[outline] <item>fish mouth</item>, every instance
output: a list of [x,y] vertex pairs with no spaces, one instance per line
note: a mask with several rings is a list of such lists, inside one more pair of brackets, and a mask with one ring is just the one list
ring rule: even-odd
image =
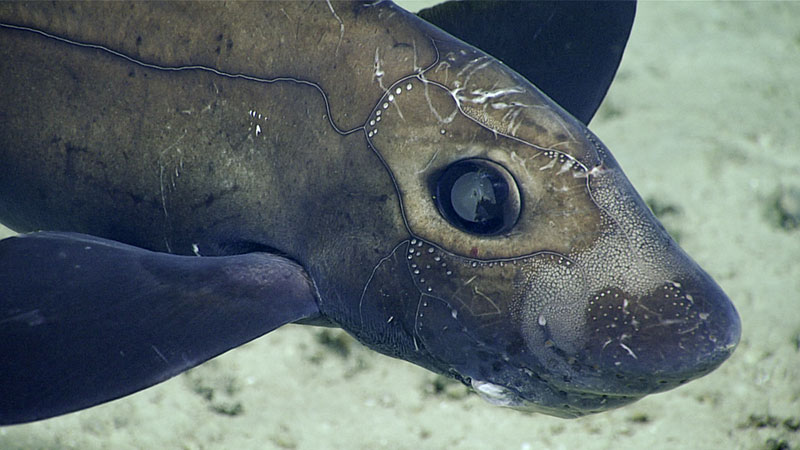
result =
[[468,382],[475,392],[485,401],[495,406],[500,406],[522,411],[540,413],[562,418],[575,418],[624,406],[639,400],[643,396],[604,394],[600,393],[560,391],[556,392],[560,398],[560,402],[552,403],[542,402],[540,398],[535,401],[527,399],[513,389],[488,382],[472,379]]

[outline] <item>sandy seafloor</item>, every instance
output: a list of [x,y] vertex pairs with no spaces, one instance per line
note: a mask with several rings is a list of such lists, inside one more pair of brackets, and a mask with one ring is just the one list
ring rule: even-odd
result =
[[[431,373],[410,364],[374,353],[334,332],[290,325],[218,358],[186,374],[135,395],[85,411],[37,423],[0,428],[0,449],[432,449],[662,449],[727,449],[800,448],[800,231],[777,226],[775,195],[800,188],[800,3],[750,3],[646,2],[639,5],[637,19],[619,74],[591,127],[610,148],[642,196],[666,210],[663,221],[684,248],[719,282],[736,304],[743,321],[743,338],[734,356],[716,372],[675,390],[652,396],[618,410],[570,421],[490,406],[458,385],[441,385]],[[197,393],[215,392],[212,402]],[[324,336],[338,345],[323,344]]]

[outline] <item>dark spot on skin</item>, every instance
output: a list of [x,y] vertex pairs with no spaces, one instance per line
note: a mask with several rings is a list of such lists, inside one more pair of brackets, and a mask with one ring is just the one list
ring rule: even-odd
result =
[[228,39],[226,45],[227,50],[230,51],[232,49],[233,45],[233,41],[230,39]]
[[477,247],[472,247],[470,251],[470,256],[473,257],[477,257],[479,252]]
[[538,135],[544,135],[548,132],[545,128],[540,125],[533,123],[532,122],[531,126],[533,129],[533,133],[534,133]]
[[136,41],[136,45],[139,46],[142,44],[142,40],[143,40],[141,36],[137,36]]
[[193,211],[198,209],[202,207],[208,208],[217,201],[221,199],[229,194],[238,192],[241,188],[237,185],[235,185],[229,189],[223,190],[216,194],[212,193],[207,194],[203,200],[199,202],[192,205],[191,208]]
[[135,70],[133,69],[131,69],[128,74],[129,77],[135,77]]
[[223,37],[223,34],[221,33],[217,35],[216,40],[218,42],[222,41]]
[[505,352],[511,357],[517,357],[524,354],[526,345],[523,337],[519,333],[515,333],[507,339],[507,344],[505,347]]
[[221,47],[217,46],[215,49],[215,53],[219,55],[221,52]]

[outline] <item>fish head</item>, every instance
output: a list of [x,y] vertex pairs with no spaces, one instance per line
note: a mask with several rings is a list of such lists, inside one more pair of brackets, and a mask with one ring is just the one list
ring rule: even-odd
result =
[[712,371],[731,355],[739,340],[742,327],[735,308],[721,288],[674,241],[638,195],[607,148],[582,124],[521,76],[488,55],[450,42],[437,42],[437,62],[392,84],[372,111],[364,132],[394,181],[410,236],[402,259],[420,295],[412,322],[415,346],[433,361],[429,365],[472,386],[483,398],[495,404],[572,418],[617,407],[652,393],[668,390]]

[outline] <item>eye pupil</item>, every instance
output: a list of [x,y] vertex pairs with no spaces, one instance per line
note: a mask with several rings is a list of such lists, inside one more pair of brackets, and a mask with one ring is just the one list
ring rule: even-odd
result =
[[499,210],[507,194],[507,187],[502,180],[493,180],[491,176],[483,171],[469,172],[463,175],[456,180],[451,190],[451,201],[454,211],[462,218],[471,222],[485,222],[499,215]]
[[438,206],[441,214],[454,226],[470,233],[488,235],[501,233],[513,227],[519,215],[520,203],[516,183],[508,172],[501,166],[488,160],[478,159],[467,159],[452,164],[443,171],[436,184]]

